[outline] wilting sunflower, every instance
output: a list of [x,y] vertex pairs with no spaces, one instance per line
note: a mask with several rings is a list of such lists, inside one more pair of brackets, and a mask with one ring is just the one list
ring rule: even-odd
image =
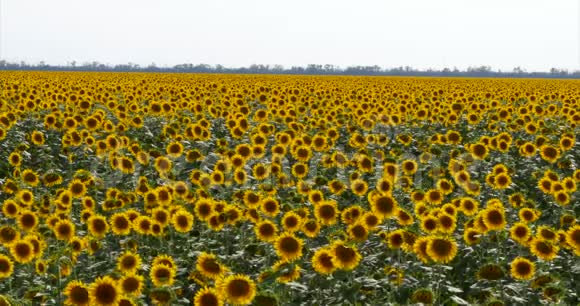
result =
[[171,221],[176,231],[180,232],[181,233],[186,233],[190,231],[192,227],[194,222],[194,215],[184,209],[180,209],[175,213],[174,213],[171,219]]
[[276,240],[274,243],[274,248],[275,246],[276,253],[282,260],[287,261],[292,261],[301,257],[302,256],[303,240],[294,236],[293,234],[289,233],[282,233]]
[[172,163],[171,160],[163,156],[160,156],[155,159],[154,168],[161,174],[165,174],[169,172],[170,171],[172,167]]
[[117,269],[123,273],[133,273],[137,271],[140,267],[141,263],[141,258],[139,254],[131,252],[132,251],[125,251],[122,255],[118,257],[117,262]]
[[11,276],[14,270],[14,265],[10,258],[4,254],[0,254],[0,279],[2,279],[7,278]]
[[90,305],[105,306],[110,306],[117,305],[121,297],[121,290],[115,280],[108,276],[97,278],[91,285],[89,291],[90,301]]
[[510,271],[513,278],[521,280],[526,280],[530,279],[534,276],[535,272],[535,264],[531,261],[525,258],[521,257],[517,257],[510,263]]
[[552,260],[556,257],[559,250],[559,247],[555,244],[546,240],[542,239],[535,238],[529,243],[530,250],[534,255],[546,261]]
[[345,242],[337,240],[330,245],[330,250],[332,257],[333,263],[338,269],[347,270],[347,271],[352,270],[358,266],[362,257],[355,246],[348,246]]
[[152,282],[155,287],[167,286],[171,286],[174,282],[175,275],[176,271],[174,269],[162,264],[153,265],[150,272],[150,277]]
[[433,292],[429,289],[425,288],[421,288],[414,291],[411,297],[412,302],[417,303],[421,303],[427,305],[433,304],[434,300],[434,296]]
[[455,241],[451,238],[441,237],[430,237],[427,247],[427,253],[432,260],[439,263],[447,263],[454,259],[457,253],[457,245]]
[[77,280],[73,280],[67,284],[63,291],[65,296],[68,298],[64,301],[65,305],[89,305],[91,301],[89,293],[89,287],[85,284]]
[[256,294],[256,286],[254,282],[248,276],[240,274],[234,274],[236,275],[231,275],[220,281],[220,291],[224,296],[227,301],[235,305],[245,305],[250,304],[253,300]]
[[196,265],[196,270],[200,272],[204,276],[211,279],[217,279],[223,275],[228,271],[227,267],[218,262],[216,255],[202,252],[198,257]]
[[223,306],[224,302],[222,297],[215,288],[205,287],[197,292],[193,300],[193,306]]
[[498,280],[504,277],[505,275],[504,271],[503,271],[502,267],[496,264],[485,264],[480,267],[476,275],[478,279],[493,280]]

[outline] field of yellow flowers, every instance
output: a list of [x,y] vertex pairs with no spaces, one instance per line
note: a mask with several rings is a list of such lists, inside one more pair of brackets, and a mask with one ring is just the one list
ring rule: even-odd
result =
[[580,302],[580,193],[580,151],[577,138],[580,133],[580,81],[548,80],[408,78],[41,72],[0,72],[0,305],[404,305],[417,303],[443,305],[574,305]]

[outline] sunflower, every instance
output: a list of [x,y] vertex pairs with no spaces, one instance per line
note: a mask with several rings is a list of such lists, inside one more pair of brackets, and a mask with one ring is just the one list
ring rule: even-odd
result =
[[410,225],[414,223],[414,219],[412,215],[408,212],[407,211],[402,209],[398,209],[397,212],[396,216],[398,224],[402,226],[405,226]]
[[552,146],[550,145],[544,145],[540,146],[540,154],[543,160],[544,160],[550,163],[554,163],[556,161],[560,158],[560,149]]
[[[37,260],[35,264],[34,265],[34,269],[38,275],[44,275],[48,269],[48,265],[47,265],[46,261],[42,260]],[[1,275],[0,277],[1,279]]]
[[30,231],[34,229],[38,226],[39,222],[37,215],[33,212],[29,210],[22,210],[17,218],[17,221],[20,228],[21,229],[25,231]]
[[224,302],[222,297],[215,288],[205,287],[196,293],[193,302],[193,306],[223,306]]
[[152,282],[155,287],[167,286],[171,286],[174,282],[175,275],[176,271],[174,269],[162,264],[153,265],[150,272],[150,277]]
[[196,266],[196,270],[200,272],[203,276],[213,280],[217,279],[223,275],[229,270],[224,266],[218,262],[216,255],[203,252],[198,256]]
[[476,244],[480,242],[480,238],[481,234],[477,229],[472,228],[468,228],[464,230],[463,238],[467,245],[471,245]]
[[274,241],[277,237],[277,234],[278,230],[276,224],[271,221],[267,220],[264,220],[255,225],[254,230],[256,235],[259,240],[263,241],[270,242]]
[[138,253],[134,253],[130,251],[125,251],[122,255],[118,257],[117,262],[117,269],[123,273],[133,273],[137,271],[140,267],[141,265],[141,258]]
[[405,175],[412,175],[417,171],[418,165],[417,167],[417,162],[414,160],[410,159],[408,160],[404,160],[402,163],[402,169]]
[[311,260],[313,269],[317,272],[324,275],[330,274],[334,272],[337,268],[334,264],[333,259],[332,252],[326,248],[321,248],[314,252]]
[[389,233],[388,234],[386,239],[387,241],[387,245],[392,249],[397,249],[401,247],[405,241],[404,242],[404,237],[405,231],[401,229],[398,229],[394,231]]
[[118,236],[123,235],[127,235],[131,232],[132,228],[132,224],[130,219],[127,215],[126,213],[115,213],[111,216],[110,221],[111,229],[114,234]]
[[169,144],[168,144],[166,148],[166,152],[168,156],[174,159],[178,158],[183,154],[183,150],[184,150],[183,146],[180,142],[174,141]]
[[347,270],[347,271],[352,270],[358,266],[362,257],[355,246],[347,246],[344,242],[340,241],[336,241],[330,246],[330,250],[332,257],[333,263],[338,269]]
[[566,206],[571,203],[570,202],[571,199],[569,194],[567,192],[563,191],[556,191],[554,195],[554,199],[556,203],[562,206]]
[[537,210],[525,207],[519,210],[518,215],[521,221],[527,223],[533,222],[537,220],[540,216],[541,212]]
[[14,242],[10,247],[10,252],[15,261],[19,263],[24,264],[32,261],[34,257],[34,247],[32,243],[26,240],[21,239]]
[[368,237],[369,231],[369,230],[364,223],[360,222],[356,222],[356,223],[349,225],[347,229],[347,232],[349,236],[353,241],[362,242],[366,241]]
[[475,159],[482,160],[486,158],[488,154],[488,149],[486,145],[481,143],[477,143],[469,146],[469,149],[472,155]]
[[2,211],[5,216],[9,218],[15,218],[18,216],[21,209],[20,206],[13,200],[9,199],[4,201],[2,207]]
[[67,286],[63,289],[64,294],[67,298],[64,303],[66,305],[89,305],[91,301],[89,293],[89,287],[85,284],[77,280],[73,280],[67,284]]
[[322,224],[326,225],[330,225],[335,224],[340,213],[337,207],[337,203],[334,201],[324,201],[314,207],[314,214],[317,220]]
[[371,209],[378,217],[383,219],[388,218],[392,216],[397,212],[398,208],[398,203],[392,196],[388,195],[378,195],[380,196],[371,197],[370,201],[370,205]]
[[67,219],[66,219],[58,221],[53,228],[55,235],[58,240],[70,241],[75,234],[75,227],[74,223]]
[[453,260],[457,253],[457,245],[455,241],[451,238],[437,237],[430,237],[427,247],[427,253],[432,260],[439,263],[447,263]]
[[180,209],[171,217],[171,221],[176,231],[180,232],[181,233],[186,233],[190,231],[192,227],[194,222],[194,215],[184,209]]
[[571,246],[578,252],[575,253],[580,253],[580,225],[575,225],[571,227],[570,227],[566,233],[566,242]]
[[368,186],[367,182],[361,179],[356,179],[352,181],[350,185],[351,190],[354,194],[358,196],[362,196],[365,195],[368,189]]
[[12,261],[11,261],[9,257],[3,254],[0,254],[0,279],[2,279],[7,278],[11,276],[14,270],[14,265]]
[[434,216],[428,216],[426,217],[421,219],[421,223],[420,226],[421,230],[425,232],[426,233],[433,233],[438,230],[439,226],[439,219]]
[[235,305],[245,305],[249,304],[253,301],[256,294],[256,286],[254,282],[248,276],[240,274],[234,274],[236,275],[231,275],[219,281],[219,290],[223,295],[227,301]]
[[37,186],[39,183],[39,178],[38,174],[34,171],[30,169],[26,169],[22,171],[21,176],[22,181],[26,184],[33,187]]
[[533,238],[529,245],[530,251],[537,257],[542,259],[546,261],[550,261],[554,259],[557,255],[559,248],[556,244],[540,238]]
[[505,189],[511,185],[512,181],[511,177],[505,173],[501,173],[497,175],[496,175],[494,179],[494,186],[493,184],[494,189],[499,189],[497,190]]
[[172,269],[177,269],[174,259],[170,256],[165,254],[162,254],[155,257],[151,265],[153,266],[160,265],[164,265]]
[[531,261],[525,258],[521,257],[517,257],[510,263],[510,271],[513,278],[520,280],[527,280],[532,278],[535,273],[535,264]]
[[94,237],[99,238],[103,238],[109,230],[109,226],[105,217],[104,216],[96,215],[92,215],[87,221],[89,231]]
[[535,155],[537,150],[536,146],[531,142],[527,142],[522,145],[519,148],[520,155],[527,158],[531,157]]
[[18,152],[12,152],[9,156],[8,161],[11,166],[16,167],[20,167],[22,163],[22,157],[20,153]]
[[279,201],[274,198],[270,197],[263,199],[260,204],[260,210],[265,214],[270,217],[274,217],[278,215],[280,211],[280,206]]
[[520,222],[516,222],[510,229],[510,238],[511,238],[515,241],[521,244],[526,244],[529,239],[531,236],[531,231],[527,225],[526,223]]
[[26,206],[31,206],[34,201],[34,195],[31,191],[27,189],[22,189],[24,190],[20,190],[17,195],[17,199],[21,202],[20,203]]
[[93,283],[92,283],[89,290],[90,302],[91,305],[106,306],[113,305],[117,305],[121,297],[121,290],[115,280],[108,276],[97,278]]
[[443,202],[444,198],[444,194],[441,190],[437,189],[429,189],[425,194],[425,201],[432,205],[439,205]]
[[85,185],[82,181],[78,179],[74,179],[73,181],[69,183],[69,188],[68,188],[73,198],[81,198],[86,194],[87,190],[86,186]]
[[274,243],[275,250],[277,255],[283,260],[287,261],[291,261],[299,258],[302,256],[303,240],[294,236],[293,234],[289,233],[283,233],[278,237]]
[[438,230],[443,233],[448,234],[449,234],[453,233],[456,227],[456,218],[453,216],[446,213],[443,213],[439,215],[438,220]]
[[293,233],[294,232],[298,231],[301,227],[303,222],[303,218],[295,212],[293,211],[288,211],[284,216],[281,221],[281,223],[285,231]]
[[484,224],[488,230],[500,230],[504,229],[506,225],[506,221],[505,214],[503,210],[493,207],[487,208],[482,212],[482,219]]

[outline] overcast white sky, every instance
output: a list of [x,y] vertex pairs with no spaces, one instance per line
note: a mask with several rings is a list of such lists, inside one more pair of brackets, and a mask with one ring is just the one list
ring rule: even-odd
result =
[[552,67],[580,70],[580,0],[574,0],[356,0],[297,0],[287,1],[265,0],[154,0],[0,0],[0,58],[11,61],[44,62],[52,64],[80,63],[94,61],[108,64],[135,63],[142,65],[170,66],[181,63],[221,64],[230,68],[255,64],[281,64],[286,67],[310,64],[332,64],[344,67],[351,65],[377,65],[384,67],[412,66],[420,69],[446,67],[464,69],[469,66],[490,65],[493,69],[510,70],[518,65],[529,71],[546,71]]

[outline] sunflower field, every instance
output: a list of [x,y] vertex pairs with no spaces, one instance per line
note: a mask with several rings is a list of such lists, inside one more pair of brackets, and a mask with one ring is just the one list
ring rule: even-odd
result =
[[535,305],[578,305],[580,289],[580,148],[580,80],[421,78],[53,72],[0,72],[0,305]]

